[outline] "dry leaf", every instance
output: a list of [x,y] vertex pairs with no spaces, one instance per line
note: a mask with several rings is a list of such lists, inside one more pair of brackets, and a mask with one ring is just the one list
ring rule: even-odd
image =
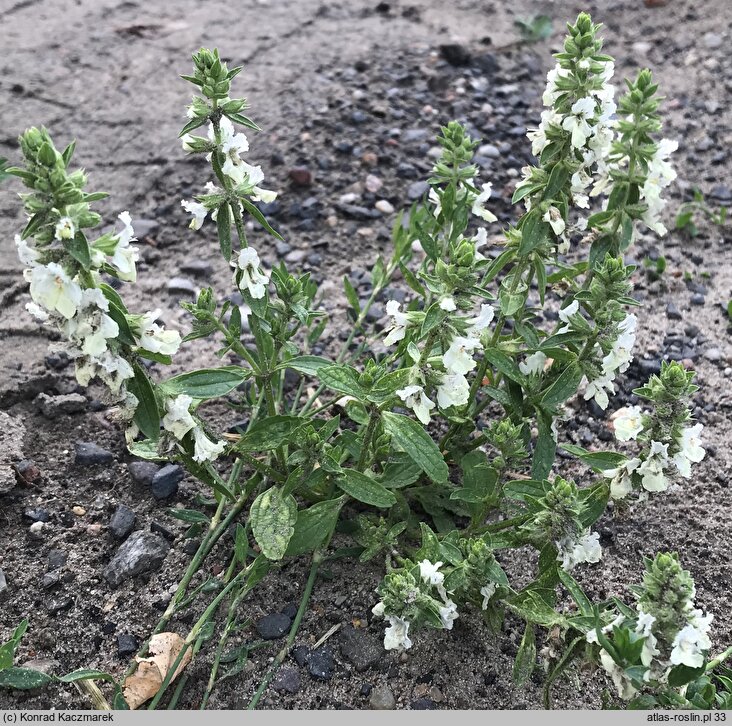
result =
[[[176,633],[168,632],[154,635],[150,640],[148,648],[151,655],[147,658],[137,658],[138,666],[135,672],[124,681],[123,688],[123,695],[130,709],[134,710],[151,698],[156,694],[185,644],[183,638]],[[191,652],[189,648],[184,655],[170,682],[176,679],[191,660]]]

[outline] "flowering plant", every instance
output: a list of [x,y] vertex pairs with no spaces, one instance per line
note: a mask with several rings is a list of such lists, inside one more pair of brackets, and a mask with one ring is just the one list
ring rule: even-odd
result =
[[[499,235],[490,205],[492,184],[479,182],[472,155],[478,143],[455,121],[442,128],[428,197],[396,220],[391,258],[378,257],[371,272],[372,293],[364,305],[345,280],[354,325],[344,347],[330,358],[312,353],[327,324],[314,282],[279,265],[268,270],[245,232],[248,218],[270,236],[280,238],[261,211],[277,194],[264,188],[264,171],[244,160],[250,141],[236,126],[256,131],[243,99],[230,98],[232,81],[241,69],[229,69],[217,52],[203,49],[193,56],[194,74],[183,77],[197,88],[180,137],[185,153],[206,155],[213,175],[196,198],[180,202],[200,235],[214,227],[242,306],[206,287],[194,303],[182,303],[192,318],[191,332],[183,338],[157,323],[159,312],[131,313],[124,304],[117,281],[135,282],[137,254],[129,212],[119,214],[123,229],[91,238],[100,218],[89,206],[105,195],[85,192],[86,175],[69,170],[74,145],[59,153],[46,130],[30,129],[20,138],[25,167],[10,169],[30,190],[22,196],[30,220],[16,242],[30,285],[29,313],[59,330],[81,386],[99,379],[126,424],[129,449],[137,457],[178,461],[213,492],[212,511],[179,514],[209,527],[155,633],[193,602],[192,580],[222,535],[236,524],[229,565],[215,585],[216,594],[190,632],[176,661],[152,698],[151,708],[163,698],[186,652],[196,655],[213,631],[212,619],[225,600],[230,601],[202,705],[216,686],[221,655],[237,620],[237,605],[279,560],[309,554],[313,564],[290,635],[249,705],[255,706],[291,646],[337,526],[360,561],[382,556],[387,566],[373,614],[386,619],[385,649],[408,650],[422,627],[451,630],[463,611],[474,609],[495,629],[506,612],[522,618],[526,627],[513,674],[524,683],[537,661],[537,628],[550,628],[573,641],[562,654],[541,651],[552,671],[546,690],[586,642],[588,656],[606,669],[624,699],[643,689],[686,704],[679,687],[696,688],[718,662],[708,660],[710,618],[693,608],[693,583],[672,555],[660,555],[650,564],[636,611],[619,602],[592,605],[570,571],[598,562],[603,554],[594,525],[609,503],[661,493],[702,459],[701,424],[692,424],[688,402],[694,374],[670,363],[635,393],[647,404],[623,409],[613,422],[618,441],[637,444],[635,455],[586,449],[564,442],[560,425],[566,403],[577,393],[604,409],[631,360],[636,332],[631,274],[622,257],[641,225],[662,235],[663,190],[675,177],[667,158],[676,144],[659,138],[658,96],[649,71],[641,71],[616,106],[612,58],[602,53],[597,25],[581,13],[548,77],[540,126],[528,133],[537,165],[525,168],[513,198],[524,213]],[[228,365],[165,377],[161,372],[184,341],[216,336]],[[226,396],[249,408],[249,423],[239,434],[220,434],[205,420],[205,402]],[[371,341],[366,314],[399,270],[412,295],[386,301],[387,329],[380,343]],[[539,554],[531,583],[519,589],[501,564],[501,550],[532,546]],[[584,473],[582,486],[560,475],[555,459],[558,446],[599,475],[594,482]],[[560,585],[573,597],[580,613],[561,610]],[[117,692],[127,695],[136,659]],[[284,385],[288,369],[300,377],[292,391]],[[680,595],[671,603],[664,595],[672,585]]]

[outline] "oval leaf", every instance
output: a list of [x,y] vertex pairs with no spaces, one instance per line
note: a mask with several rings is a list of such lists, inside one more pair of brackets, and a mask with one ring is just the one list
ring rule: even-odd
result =
[[169,379],[159,386],[169,395],[187,394],[195,399],[204,400],[224,396],[236,388],[252,374],[246,369],[231,366],[211,369],[203,369],[179,375]]
[[438,447],[421,424],[406,416],[390,412],[384,412],[382,416],[383,426],[392,439],[427,475],[431,480],[437,483],[446,483],[448,476],[448,468]]
[[253,534],[263,553],[269,560],[278,560],[282,558],[287,550],[288,544],[294,532],[294,526],[298,516],[296,500],[290,495],[283,496],[280,487],[271,487],[256,498],[251,507],[250,515]]
[[356,470],[346,468],[337,482],[339,488],[358,501],[380,508],[389,508],[396,504],[396,498],[394,494],[370,477]]

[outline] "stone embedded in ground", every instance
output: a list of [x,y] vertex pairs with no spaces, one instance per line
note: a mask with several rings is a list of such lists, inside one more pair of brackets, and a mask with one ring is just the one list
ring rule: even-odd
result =
[[54,587],[60,583],[61,579],[61,574],[58,570],[54,570],[56,571],[47,572],[41,580],[41,587],[44,589],[50,589]]
[[680,320],[683,318],[681,313],[673,302],[669,302],[666,307],[666,314],[667,318],[674,320]]
[[299,645],[292,649],[290,653],[298,665],[298,666],[302,667],[306,665],[308,661],[310,654],[310,650],[307,646],[303,645]]
[[154,497],[158,499],[165,499],[177,493],[179,483],[184,477],[184,471],[179,465],[173,464],[167,464],[158,471],[154,476],[151,482],[151,490]]
[[136,519],[136,515],[135,511],[123,504],[119,504],[111,518],[109,524],[109,528],[114,537],[121,540],[126,538],[133,530]]
[[125,580],[140,574],[158,569],[162,564],[170,549],[170,545],[162,538],[150,532],[144,531],[137,531],[130,535],[128,539],[122,544],[104,571],[104,577],[112,586],[117,586]]
[[[15,463],[14,467],[23,484],[31,484],[40,481],[42,474],[40,469],[33,460],[25,459]],[[0,483],[0,492],[2,492],[2,487]]]
[[437,705],[432,699],[422,697],[417,699],[410,704],[410,710],[437,710]]
[[307,662],[308,671],[312,677],[321,680],[331,680],[335,667],[335,661],[331,651],[328,647],[324,646],[310,652]]
[[80,442],[75,443],[75,464],[82,466],[105,464],[112,462],[114,458],[112,453],[92,442]]
[[298,609],[298,605],[294,603],[290,603],[282,608],[280,612],[286,615],[292,619],[294,619],[297,613]]
[[284,692],[294,694],[298,692],[300,688],[300,675],[297,669],[289,666],[282,666],[272,684],[274,689],[280,692]]
[[312,184],[313,180],[312,174],[309,168],[304,166],[300,166],[291,168],[288,173],[288,176],[294,185],[302,187],[310,186]]
[[119,634],[117,638],[118,648],[118,654],[123,657],[135,654],[138,650],[139,644],[136,638],[130,634],[124,633],[126,634]]
[[173,277],[168,282],[166,288],[169,293],[184,295],[188,295],[194,297],[198,294],[198,288],[191,280],[181,277]]
[[17,483],[13,465],[23,459],[23,446],[26,430],[24,425],[20,420],[10,416],[4,412],[0,412],[0,494],[8,493]]
[[136,460],[128,463],[128,470],[133,480],[137,483],[144,486],[151,486],[154,477],[160,468],[159,466],[152,462]]
[[50,521],[50,513],[46,510],[42,508],[29,508],[24,510],[23,517],[33,522],[46,522]]
[[196,259],[187,260],[182,263],[180,267],[181,271],[198,277],[210,277],[213,273],[213,267],[211,263],[207,261]]
[[137,219],[133,218],[132,223],[137,239],[142,240],[146,237],[154,237],[158,234],[160,226],[158,220],[142,219]]
[[49,572],[59,569],[65,565],[68,559],[68,553],[62,550],[54,548],[50,550],[48,554],[47,569]]
[[705,305],[705,298],[703,294],[699,293],[694,293],[691,297],[690,301],[692,305],[701,306]]
[[56,614],[67,610],[72,607],[74,602],[72,597],[69,595],[62,595],[57,599],[50,602],[47,606],[48,614]]
[[380,684],[373,689],[369,701],[369,707],[374,710],[393,710],[396,706],[396,700],[393,693],[389,687],[384,684]]
[[5,574],[0,567],[0,601],[6,596],[8,591],[8,587],[7,580]]
[[255,628],[260,637],[265,640],[272,640],[280,638],[287,634],[290,628],[292,621],[290,617],[282,613],[275,613],[264,616],[256,622]]
[[343,658],[350,662],[359,673],[376,665],[383,657],[383,646],[379,637],[363,629],[357,629],[349,625],[341,630],[339,637],[340,652]]
[[425,195],[428,191],[430,187],[428,183],[420,180],[412,183],[408,188],[407,193],[409,200],[415,200],[419,199]]
[[440,54],[450,65],[457,66],[464,66],[469,64],[471,60],[471,55],[468,49],[463,45],[455,43],[439,45]]
[[175,540],[175,533],[165,527],[154,520],[150,525],[150,529],[152,532],[160,535],[166,539],[171,542]]
[[376,202],[375,207],[378,211],[384,214],[392,214],[395,210],[393,205],[387,200],[383,199]]
[[87,401],[86,397],[78,393],[74,393],[52,396],[42,392],[36,397],[35,402],[41,412],[49,419],[54,419],[62,415],[68,415],[82,412],[86,410],[87,406]]

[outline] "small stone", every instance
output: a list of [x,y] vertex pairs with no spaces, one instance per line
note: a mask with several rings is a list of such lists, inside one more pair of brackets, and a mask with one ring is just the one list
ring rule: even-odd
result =
[[393,710],[396,706],[396,700],[393,693],[389,687],[384,684],[380,684],[373,689],[369,701],[369,707],[373,710]]
[[489,158],[500,158],[501,153],[497,146],[490,144],[484,144],[479,147],[478,151],[478,155]]
[[146,461],[133,461],[128,463],[128,470],[132,478],[136,483],[147,487],[151,485],[153,480],[159,469],[157,465],[152,462]]
[[83,395],[76,393],[52,396],[42,392],[36,397],[35,402],[41,412],[49,419],[54,419],[61,415],[68,415],[83,412],[87,407],[87,399]]
[[331,680],[335,666],[335,662],[332,653],[328,647],[320,647],[309,654],[307,665],[308,665],[308,670],[311,676],[319,680]]
[[154,571],[161,566],[170,549],[170,545],[165,540],[150,532],[138,531],[130,535],[128,539],[123,543],[106,568],[104,574],[105,579],[113,586],[117,586],[124,580],[146,572]]
[[44,527],[44,523],[40,521],[33,523],[29,528],[29,533],[36,537],[41,537]]
[[718,184],[713,187],[710,191],[710,196],[722,202],[728,202],[732,201],[732,191],[727,185],[723,184]]
[[418,698],[410,704],[410,710],[434,710],[438,708],[435,702],[428,698]]
[[289,630],[292,622],[290,617],[282,613],[275,613],[264,616],[256,622],[255,627],[260,637],[265,640],[273,640],[283,637]]
[[24,511],[23,516],[27,519],[33,522],[46,522],[50,521],[51,514],[46,510],[41,508],[37,508],[33,509],[29,508]]
[[94,523],[88,525],[86,529],[87,534],[91,536],[96,537],[100,535],[102,531],[102,524],[98,523]]
[[47,570],[50,571],[58,570],[65,565],[68,559],[68,554],[62,550],[53,548],[48,552],[48,561]]
[[394,206],[388,201],[384,199],[376,201],[375,208],[383,214],[392,214],[394,211]]
[[111,518],[109,523],[109,527],[114,537],[121,540],[125,539],[133,530],[136,519],[136,512],[122,503],[116,509]]
[[33,460],[20,460],[15,466],[15,470],[22,481],[27,484],[31,484],[40,481],[43,473]]
[[142,240],[147,237],[155,237],[159,231],[160,226],[158,220],[144,219],[134,219],[133,217],[132,224],[136,236],[138,240]]
[[368,697],[372,691],[372,685],[368,683],[363,683],[360,688],[359,693],[361,697]]
[[703,357],[708,360],[714,362],[720,361],[723,356],[722,351],[718,348],[710,348],[704,352]]
[[407,194],[410,200],[414,200],[419,199],[425,195],[429,190],[429,184],[425,181],[420,180],[412,183],[407,190]]
[[311,185],[313,181],[312,173],[308,167],[302,166],[291,168],[288,173],[288,176],[295,186],[303,187],[307,187]]
[[179,277],[173,277],[168,282],[166,288],[169,293],[180,295],[188,295],[194,298],[198,293],[198,289],[194,282],[187,278]]
[[72,510],[73,514],[79,517],[84,516],[86,513],[86,509],[83,507],[77,505],[72,508]]
[[289,617],[291,620],[295,618],[298,611],[298,605],[294,603],[291,603],[282,608],[281,613]]
[[310,651],[308,647],[304,645],[299,645],[292,649],[291,654],[298,666],[302,667],[306,665],[308,661],[310,655]]
[[300,688],[300,675],[297,669],[289,666],[283,666],[279,671],[273,683],[273,688],[278,691],[293,694],[297,693]]
[[349,624],[341,632],[339,640],[341,656],[352,664],[358,672],[362,672],[376,665],[383,658],[383,646],[378,637],[366,630],[356,629]]
[[182,263],[180,268],[182,272],[198,277],[209,278],[213,273],[213,267],[211,263],[207,261],[196,259],[192,259]]
[[134,654],[138,651],[139,644],[137,640],[134,636],[124,633],[126,634],[119,634],[117,638],[118,646],[118,656],[126,657]]
[[705,305],[705,296],[700,293],[694,293],[691,297],[690,301],[692,305],[701,306]]
[[372,193],[375,193],[379,191],[383,185],[382,179],[372,174],[368,174],[365,181],[365,186],[368,191]]
[[162,525],[155,521],[152,521],[150,527],[151,532],[158,534],[165,538],[167,540],[171,542],[175,541],[175,533],[166,528]]
[[71,608],[73,604],[73,598],[69,595],[64,595],[59,598],[50,602],[47,607],[48,612],[53,615]]
[[168,464],[160,469],[153,478],[151,484],[151,490],[154,497],[158,499],[165,499],[174,495],[178,490],[178,484],[184,477],[184,470],[178,464]]
[[7,580],[5,575],[2,569],[0,569],[0,601],[7,595],[8,589]]
[[720,47],[724,41],[722,35],[717,33],[712,32],[708,32],[703,35],[702,39],[705,46],[709,49],[716,49]]
[[107,464],[112,462],[114,458],[112,453],[91,442],[77,442],[75,445],[75,464],[82,466],[96,465],[103,464]]
[[379,159],[376,153],[368,151],[363,154],[361,158],[363,162],[366,166],[373,167],[377,166]]
[[401,141],[405,143],[412,143],[425,141],[428,137],[428,132],[426,129],[416,128],[411,129],[406,129],[401,136]]
[[470,53],[466,47],[457,43],[452,43],[450,44],[444,44],[439,47],[441,56],[451,65],[456,66],[464,66],[469,64],[471,60],[471,56]]
[[41,580],[41,587],[44,589],[50,589],[54,587],[60,583],[61,579],[61,573],[57,571],[53,571],[44,574],[43,578]]
[[676,320],[680,320],[683,318],[681,313],[673,302],[668,302],[666,309],[666,314],[668,319]]

